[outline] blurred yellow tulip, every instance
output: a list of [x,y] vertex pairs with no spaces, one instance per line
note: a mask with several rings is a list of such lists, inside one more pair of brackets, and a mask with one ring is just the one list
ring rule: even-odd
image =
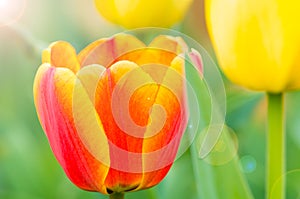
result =
[[300,12],[300,1],[268,0],[205,0],[206,19],[210,35],[219,61],[222,69],[227,77],[235,83],[250,89],[267,91],[276,93],[288,90],[300,89]]
[[193,0],[95,0],[95,3],[98,10],[103,17],[112,22],[120,25],[126,28],[135,28],[151,26],[156,27],[169,27],[173,25],[182,20],[184,16],[191,4]]

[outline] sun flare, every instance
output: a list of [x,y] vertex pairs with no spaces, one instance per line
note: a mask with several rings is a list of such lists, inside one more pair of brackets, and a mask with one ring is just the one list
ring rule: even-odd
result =
[[14,23],[19,20],[22,15],[23,14],[26,2],[25,1],[27,0],[0,0],[0,27]]

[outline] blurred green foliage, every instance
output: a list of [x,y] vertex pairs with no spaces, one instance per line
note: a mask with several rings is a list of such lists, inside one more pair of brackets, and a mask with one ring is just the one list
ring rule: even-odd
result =
[[[24,13],[14,28],[8,27],[0,27],[0,199],[53,199],[108,198],[100,194],[82,191],[73,185],[65,175],[52,153],[46,138],[38,121],[33,103],[32,86],[35,73],[41,62],[40,57],[41,49],[47,46],[50,42],[58,40],[66,40],[73,44],[78,51],[91,42],[99,38],[113,34],[123,30],[99,18],[92,1],[69,0],[63,1],[56,0],[48,1],[28,0]],[[212,165],[203,160],[197,159],[197,167],[189,149],[180,159],[176,161],[167,177],[156,187],[148,190],[127,194],[126,198],[131,199],[143,198],[148,199],[182,198],[196,199],[209,189],[211,193],[217,193],[223,190],[234,189],[241,185],[231,184],[237,178],[227,175],[233,172],[245,175],[254,197],[259,199],[264,197],[265,184],[264,180],[265,172],[265,130],[266,104],[263,93],[257,93],[248,91],[233,85],[224,78],[227,95],[227,112],[226,121],[228,126],[236,133],[237,155],[227,164],[221,165]],[[300,107],[300,92],[294,92],[286,95],[287,137],[287,170],[292,171],[287,174],[287,182],[288,198],[293,199],[299,197],[300,167],[300,159],[298,158],[300,142],[300,119],[298,111]],[[196,1],[181,28],[184,33],[193,37],[212,53],[203,18],[203,1]],[[236,166],[239,161],[242,165],[232,170],[233,166],[227,166],[231,164]],[[218,198],[223,198],[219,194]]]

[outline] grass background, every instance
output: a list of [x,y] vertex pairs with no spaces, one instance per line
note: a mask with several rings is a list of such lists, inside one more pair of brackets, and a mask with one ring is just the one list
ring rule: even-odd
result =
[[[27,0],[23,14],[13,26],[0,26],[0,198],[7,199],[77,199],[84,198],[88,199],[107,198],[101,194],[82,191],[73,185],[65,175],[54,157],[38,121],[33,103],[32,86],[35,73],[41,62],[40,53],[50,43],[57,40],[64,40],[70,42],[78,51],[91,42],[102,37],[106,37],[123,30],[123,29],[107,22],[99,16],[94,7],[93,1],[71,0],[60,1],[56,0],[49,1]],[[236,194],[241,188],[239,183],[234,184],[237,179],[233,177],[235,173],[244,175],[249,185],[254,197],[259,199],[264,197],[265,156],[266,102],[263,93],[250,92],[230,83],[224,78],[227,95],[227,110],[226,123],[232,129],[237,147],[237,156],[230,162],[224,165],[214,166],[203,160],[197,160],[197,166],[189,150],[175,163],[170,172],[163,182],[154,188],[144,191],[128,194],[125,198],[132,199],[143,198],[147,199],[162,198],[206,198],[205,194],[212,194],[210,198],[239,198]],[[287,150],[287,185],[288,199],[300,198],[300,160],[299,156],[300,148],[300,95],[298,91],[286,94]],[[196,0],[180,27],[182,32],[192,37],[207,49],[213,58],[215,58],[207,34],[204,21],[202,0]],[[227,191],[234,194],[226,196]],[[237,162],[241,166],[235,167]]]

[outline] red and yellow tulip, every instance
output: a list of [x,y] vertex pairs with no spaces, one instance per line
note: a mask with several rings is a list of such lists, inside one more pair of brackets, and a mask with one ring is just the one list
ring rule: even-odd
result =
[[118,34],[113,37],[101,39],[89,45],[77,55],[74,48],[68,43],[61,41],[53,43],[43,53],[43,62],[36,75],[34,85],[34,99],[39,119],[50,143],[52,149],[57,159],[72,182],[82,189],[100,192],[106,194],[138,190],[151,187],[159,183],[167,173],[174,161],[180,141],[187,124],[187,112],[185,102],[185,90],[184,81],[180,78],[184,73],[184,59],[181,53],[186,52],[186,47],[182,39],[162,35],[157,37],[147,46],[135,37],[127,34]]

